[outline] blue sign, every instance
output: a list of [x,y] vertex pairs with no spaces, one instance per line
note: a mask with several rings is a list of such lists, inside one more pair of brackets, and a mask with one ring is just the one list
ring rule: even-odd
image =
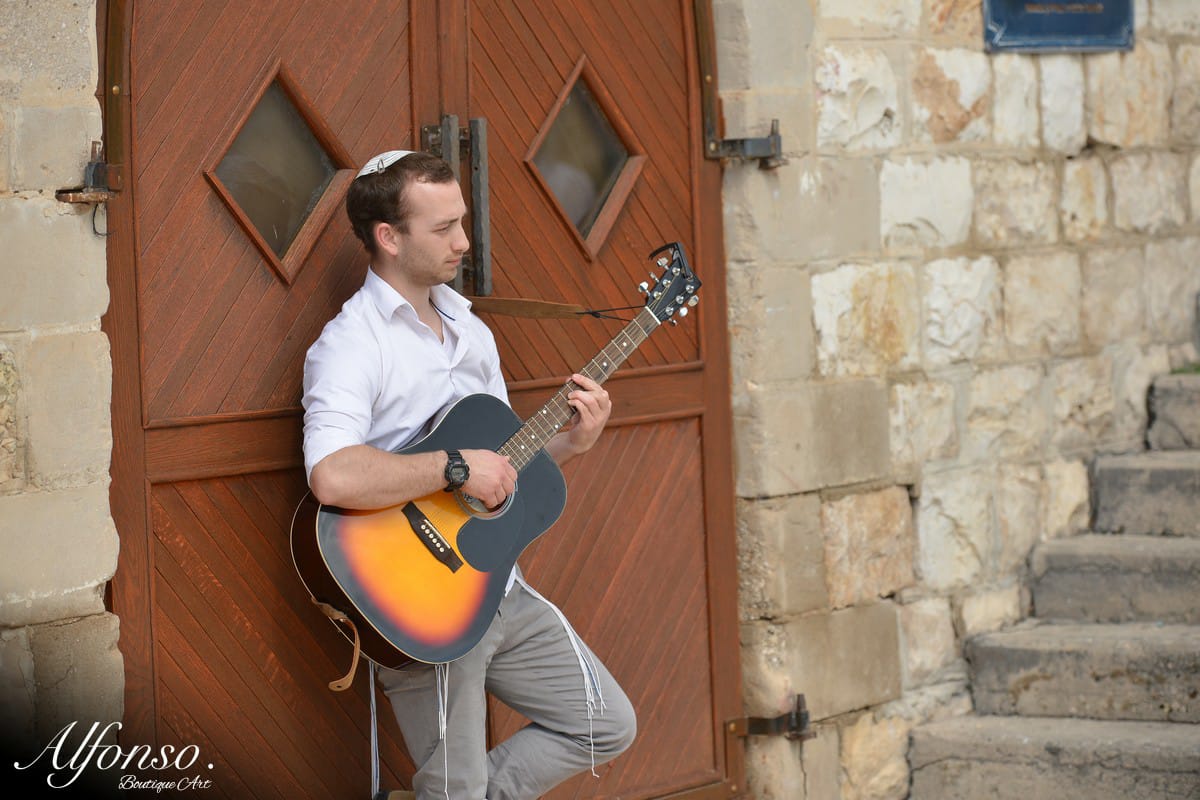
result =
[[985,48],[990,51],[1061,52],[1127,50],[1133,48],[1134,30],[1133,0],[983,0]]

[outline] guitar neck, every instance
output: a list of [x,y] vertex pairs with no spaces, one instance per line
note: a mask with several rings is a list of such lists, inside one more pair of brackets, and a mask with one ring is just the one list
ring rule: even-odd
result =
[[[570,379],[552,398],[521,426],[497,452],[508,457],[518,472],[543,450],[549,441],[572,417],[573,411],[567,399],[569,394],[580,387]],[[578,372],[601,384],[605,382],[660,323],[651,310],[644,307],[632,321]]]

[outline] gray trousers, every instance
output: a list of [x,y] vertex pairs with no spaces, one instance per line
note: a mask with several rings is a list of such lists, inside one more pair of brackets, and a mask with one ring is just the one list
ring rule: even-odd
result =
[[[467,655],[449,664],[444,690],[445,738],[440,738],[440,704],[435,667],[415,664],[400,670],[380,669],[379,680],[390,702],[417,770],[412,781],[417,800],[533,800],[571,776],[616,757],[630,746],[636,733],[636,717],[629,700],[607,670],[575,636],[588,668],[584,668],[559,611],[518,580],[503,600],[484,638]],[[531,720],[530,724],[489,751],[486,745],[486,691]],[[593,713],[589,716],[588,674],[593,674]]]

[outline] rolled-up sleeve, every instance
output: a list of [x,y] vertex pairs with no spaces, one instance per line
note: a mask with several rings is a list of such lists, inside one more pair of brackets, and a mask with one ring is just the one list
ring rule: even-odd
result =
[[362,341],[351,341],[347,331],[329,327],[310,348],[305,359],[302,404],[304,408],[303,444],[305,468],[310,481],[313,468],[324,458],[343,448],[366,443],[371,427],[373,402],[378,393],[380,369],[378,349]]

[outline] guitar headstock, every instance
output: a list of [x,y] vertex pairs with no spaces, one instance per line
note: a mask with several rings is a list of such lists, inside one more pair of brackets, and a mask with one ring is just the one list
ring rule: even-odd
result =
[[647,297],[646,306],[661,323],[669,321],[675,325],[675,317],[685,317],[690,307],[694,307],[699,301],[698,292],[701,282],[688,264],[682,245],[674,241],[659,248],[650,254],[650,258],[658,257],[655,263],[662,269],[659,275],[650,274],[651,283],[644,282],[638,287]]

